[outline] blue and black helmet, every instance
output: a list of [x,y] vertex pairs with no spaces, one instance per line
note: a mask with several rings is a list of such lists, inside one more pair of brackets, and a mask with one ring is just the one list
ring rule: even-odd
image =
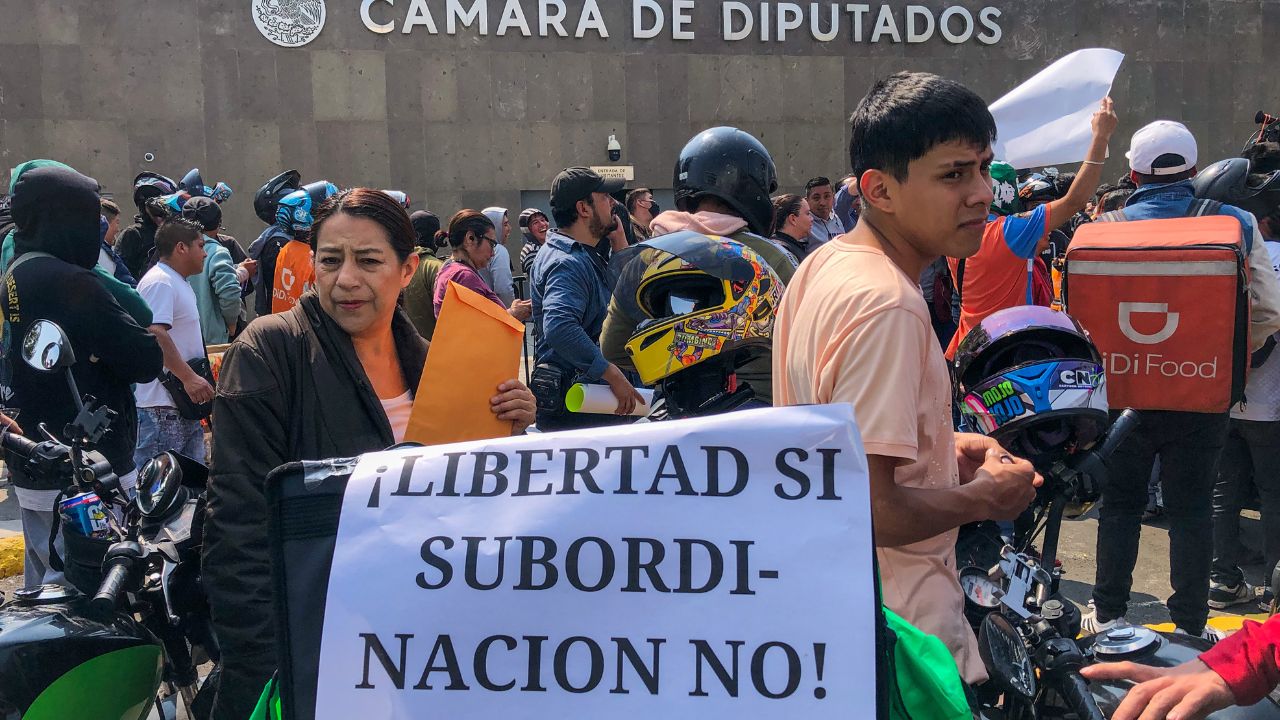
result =
[[256,193],[254,199],[254,212],[265,223],[273,225],[276,221],[279,202],[282,198],[299,189],[301,176],[297,170],[287,170],[266,182]]
[[317,181],[304,186],[281,199],[277,209],[276,224],[290,231],[296,237],[310,233],[314,212],[325,200],[339,192],[337,187],[329,181]]
[[1102,357],[1084,329],[1071,316],[1040,306],[1021,306],[993,313],[972,330],[959,345],[953,363],[956,399],[965,429],[993,437],[1012,452],[1040,465],[1092,447],[1108,426],[1105,368]]

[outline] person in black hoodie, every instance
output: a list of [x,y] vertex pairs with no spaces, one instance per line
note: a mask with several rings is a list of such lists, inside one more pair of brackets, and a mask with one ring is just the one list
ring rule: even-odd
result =
[[164,216],[158,209],[149,209],[147,205],[151,200],[177,192],[177,184],[171,179],[157,173],[143,172],[135,178],[133,199],[138,211],[133,224],[122,232],[115,249],[123,259],[126,266],[134,278],[141,278],[149,266],[149,258],[154,245],[155,233]]
[[[157,340],[122,308],[93,270],[99,251],[99,195],[97,182],[65,167],[41,167],[24,172],[15,185],[12,208],[15,224],[15,259],[4,279],[6,286],[0,296],[0,308],[7,323],[7,343],[15,349],[35,321],[48,320],[60,325],[70,342],[78,363],[71,369],[80,390],[118,413],[97,449],[105,456],[130,492],[136,478],[133,454],[136,441],[136,414],[131,383],[150,381],[159,375],[163,360]],[[28,429],[44,423],[56,433],[73,419],[77,409],[62,373],[41,373],[13,358],[7,364],[9,405],[18,408]],[[19,464],[11,464],[26,540],[26,586],[31,587],[48,582],[61,582],[61,575],[48,568],[48,540],[59,484],[22,475]]]

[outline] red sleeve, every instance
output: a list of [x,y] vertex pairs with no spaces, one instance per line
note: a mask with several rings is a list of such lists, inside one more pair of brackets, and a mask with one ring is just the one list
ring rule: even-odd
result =
[[1280,684],[1280,616],[1276,616],[1261,624],[1246,620],[1241,630],[1220,642],[1199,657],[1207,666],[1222,677],[1231,690],[1239,705],[1248,706],[1258,702]]

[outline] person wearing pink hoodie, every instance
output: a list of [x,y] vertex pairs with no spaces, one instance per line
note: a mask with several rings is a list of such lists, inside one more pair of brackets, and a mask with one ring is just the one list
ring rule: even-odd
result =
[[[798,265],[796,258],[768,236],[772,234],[773,214],[771,194],[777,190],[776,168],[767,150],[756,138],[736,128],[718,127],[701,132],[686,144],[677,161],[674,182],[677,209],[660,213],[651,223],[651,237],[687,230],[738,241],[755,251],[769,264],[784,285],[789,282]],[[625,347],[642,318],[630,317],[616,296],[612,300],[603,326],[601,348],[606,359],[625,370],[635,371]],[[766,354],[739,367],[738,379],[749,383],[759,403],[772,404],[771,355]]]

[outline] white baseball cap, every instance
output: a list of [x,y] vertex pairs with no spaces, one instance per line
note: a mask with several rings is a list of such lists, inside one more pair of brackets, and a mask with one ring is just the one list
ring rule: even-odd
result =
[[1158,120],[1138,130],[1132,137],[1130,149],[1126,154],[1131,169],[1139,174],[1160,176],[1177,174],[1195,168],[1198,157],[1197,143],[1190,131],[1182,124],[1174,121]]

